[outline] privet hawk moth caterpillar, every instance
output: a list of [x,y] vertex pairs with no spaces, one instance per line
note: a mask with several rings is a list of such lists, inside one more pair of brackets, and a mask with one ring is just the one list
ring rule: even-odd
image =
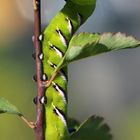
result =
[[[42,61],[43,67],[43,71],[42,80],[45,81],[49,80],[51,77],[53,72],[56,68],[59,63],[62,59],[68,48],[68,45],[71,38],[75,32],[87,19],[92,13],[94,11],[95,7],[95,0],[66,0],[66,4],[62,10],[58,13],[50,23],[48,27],[45,30],[43,34],[43,41],[41,35],[39,38],[42,42],[42,52],[39,56],[40,61]],[[67,101],[68,103],[67,94],[67,84],[68,80],[67,75],[67,67],[63,67],[59,72],[51,84],[47,89],[45,93],[45,97],[41,98],[41,103],[45,103],[45,136],[47,140],[64,140],[69,134],[67,123]],[[46,101],[47,98],[47,103]]]

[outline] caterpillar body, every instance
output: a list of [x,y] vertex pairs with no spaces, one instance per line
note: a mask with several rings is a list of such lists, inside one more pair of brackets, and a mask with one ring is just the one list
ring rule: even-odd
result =
[[[48,27],[45,29],[42,42],[42,53],[39,57],[43,64],[43,71],[42,80],[45,81],[51,78],[53,72],[59,63],[62,59],[68,48],[68,45],[70,40],[72,36],[79,27],[85,22],[87,18],[91,15],[95,8],[95,0],[66,0],[66,4],[62,10],[58,13],[50,23]],[[45,105],[45,137],[49,140],[64,140],[66,136],[67,138],[69,135],[67,123],[67,104],[68,100],[67,95],[67,84],[68,80],[67,75],[67,67],[64,67],[64,68],[60,70],[58,74],[52,82],[45,92],[45,96],[47,99],[47,103]]]

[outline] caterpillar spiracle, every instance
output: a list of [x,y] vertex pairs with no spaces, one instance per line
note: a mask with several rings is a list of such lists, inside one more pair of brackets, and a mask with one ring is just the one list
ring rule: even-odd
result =
[[[73,35],[77,30],[87,19],[93,12],[95,8],[95,0],[66,0],[66,3],[64,7],[52,20],[48,26],[44,31],[43,33],[42,48],[42,54],[40,54],[40,60],[42,61],[43,67],[43,71],[42,80],[45,81],[51,78],[53,72],[63,57],[66,52],[67,51],[69,42]],[[63,67],[58,74],[52,82],[45,92],[45,100],[47,97],[47,101],[45,105],[45,136],[47,140],[64,140],[69,134],[67,123],[67,105],[68,101],[67,92],[67,84],[68,80],[67,73],[67,67]]]

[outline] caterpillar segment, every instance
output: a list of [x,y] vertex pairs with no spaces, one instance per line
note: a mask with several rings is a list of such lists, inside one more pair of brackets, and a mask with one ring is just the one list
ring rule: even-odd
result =
[[[55,70],[57,66],[62,59],[68,48],[68,45],[70,40],[72,36],[75,32],[86,20],[92,13],[94,11],[95,5],[95,0],[66,0],[66,4],[62,10],[58,13],[50,23],[48,27],[44,30],[43,37],[41,35],[38,39],[42,40],[42,52],[39,56],[39,57],[43,64],[43,70],[42,81],[46,81],[50,79],[54,70]],[[45,92],[45,98],[40,99],[42,100],[40,101],[45,103],[45,116],[46,114],[45,121],[45,137],[49,140],[63,140],[70,135],[68,131],[67,120],[67,105],[68,101],[67,94],[67,84],[68,80],[67,75],[67,67],[65,67],[61,69],[57,75]]]

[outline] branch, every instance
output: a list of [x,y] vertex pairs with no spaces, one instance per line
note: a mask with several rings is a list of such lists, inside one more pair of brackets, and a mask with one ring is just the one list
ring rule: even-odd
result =
[[39,37],[41,33],[41,11],[40,13],[41,7],[40,9],[41,5],[41,0],[33,0],[34,8],[34,42],[36,58],[36,67],[37,83],[37,100],[36,104],[37,114],[37,121],[36,126],[37,126],[35,130],[36,136],[36,140],[45,140],[44,127],[45,122],[44,124],[45,117],[44,119],[45,114],[44,112],[44,108],[43,104],[40,103],[40,99],[44,96],[45,92],[45,87],[42,86],[42,82],[41,78],[43,74],[42,63],[39,58],[38,56],[42,53],[41,42],[39,41]]

